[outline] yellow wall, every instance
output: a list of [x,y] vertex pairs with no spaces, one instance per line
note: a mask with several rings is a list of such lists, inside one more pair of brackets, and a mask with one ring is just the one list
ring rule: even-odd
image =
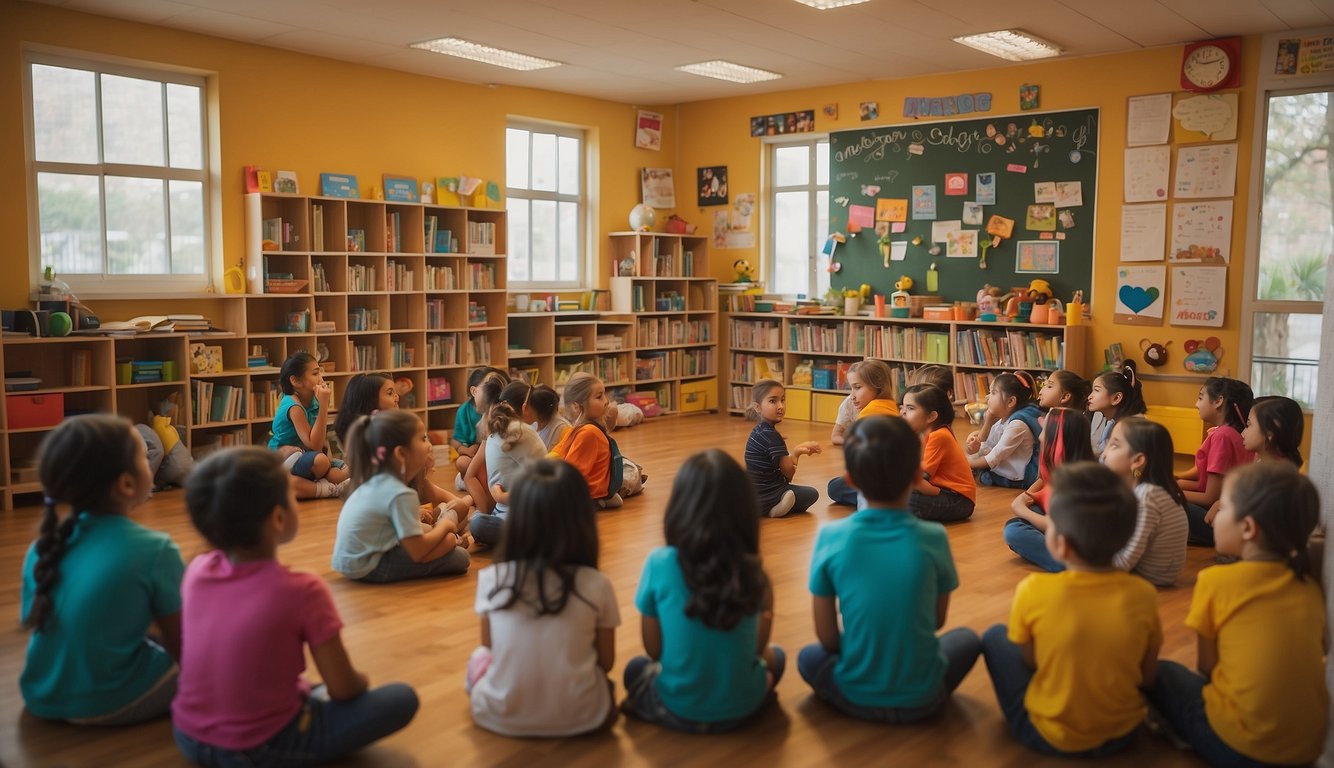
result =
[[[1138,352],[1141,337],[1172,341],[1172,358],[1162,372],[1180,375],[1184,340],[1218,335],[1226,352],[1221,369],[1236,375],[1244,260],[1245,229],[1253,135],[1254,90],[1259,38],[1248,38],[1244,44],[1238,139],[1238,177],[1225,324],[1221,329],[1121,326],[1110,322],[1118,259],[1127,97],[1179,90],[1180,45],[1126,54],[1042,62],[977,71],[897,80],[881,80],[687,104],[680,107],[680,148],[678,168],[678,214],[710,230],[712,208],[694,208],[693,179],[697,166],[728,165],[730,194],[756,192],[763,199],[760,176],[762,141],[749,135],[750,116],[815,109],[817,131],[826,131],[908,122],[900,117],[905,96],[939,96],[988,91],[994,95],[992,111],[968,117],[1018,113],[1018,86],[1027,83],[1040,84],[1042,110],[1100,107],[1093,316],[1086,372],[1100,370],[1105,346],[1120,341],[1127,353]],[[1198,384],[1145,381],[1145,394],[1149,403],[1192,404]],[[745,257],[758,267],[762,262],[759,249],[714,251],[712,262],[719,278],[730,281],[732,260]],[[879,101],[880,121],[862,123],[859,119],[859,102]],[[823,104],[837,103],[839,118],[833,121],[820,114]],[[760,228],[768,227],[767,211],[761,211]]]
[[[504,130],[508,115],[588,126],[598,170],[596,252],[603,252],[604,232],[627,228],[626,213],[640,199],[639,167],[671,165],[676,118],[667,108],[662,152],[634,149],[635,108],[630,105],[533,89],[473,85],[333,60],[153,26],[70,12],[42,5],[0,0],[0,54],[6,63],[0,73],[0,135],[0,177],[8,180],[0,192],[0,232],[8,233],[0,259],[6,278],[0,286],[0,303],[9,308],[28,301],[28,226],[20,61],[24,43],[59,47],[209,72],[220,115],[220,157],[213,170],[220,184],[225,265],[234,265],[243,258],[242,166],[249,164],[297,171],[303,193],[316,192],[321,171],[357,174],[363,196],[386,172],[419,177],[470,175],[504,182]],[[607,269],[598,269],[599,282],[605,285]]]

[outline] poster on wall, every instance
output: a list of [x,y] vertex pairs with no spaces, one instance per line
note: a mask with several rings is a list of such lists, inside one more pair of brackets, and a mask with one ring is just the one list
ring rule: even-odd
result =
[[665,209],[676,208],[673,178],[673,172],[671,168],[642,168],[641,176],[642,203],[656,209]]
[[1120,257],[1122,261],[1161,261],[1164,257],[1164,251],[1166,243],[1166,203],[1152,203],[1139,205],[1127,205],[1122,208]]
[[1230,197],[1235,191],[1237,156],[1235,143],[1179,147],[1177,154],[1174,188],[1174,198],[1207,198]]
[[1230,248],[1232,224],[1232,200],[1220,200],[1194,203],[1179,202],[1174,204],[1170,260],[1222,264],[1230,263]]
[[702,207],[711,206],[726,205],[728,201],[727,172],[727,166],[697,167],[697,175],[698,205]]
[[1170,322],[1174,325],[1191,326],[1221,327],[1224,321],[1227,273],[1227,266],[1173,266],[1172,273]]
[[642,149],[661,150],[661,139],[663,120],[663,114],[642,110],[637,111],[635,139],[635,147]]
[[1162,201],[1167,199],[1171,157],[1171,149],[1169,145],[1131,148],[1124,151],[1124,201],[1129,203]]
[[1166,266],[1119,266],[1117,272],[1117,290],[1113,321],[1122,324],[1161,326],[1164,311],[1166,287]]

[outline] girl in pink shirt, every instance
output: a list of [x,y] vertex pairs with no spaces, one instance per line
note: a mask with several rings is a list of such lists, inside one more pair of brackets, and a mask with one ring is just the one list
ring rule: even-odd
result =
[[1210,429],[1197,452],[1194,468],[1176,477],[1187,501],[1186,510],[1190,525],[1189,545],[1214,547],[1211,508],[1221,495],[1223,476],[1236,465],[1254,462],[1255,454],[1245,448],[1241,433],[1245,429],[1254,398],[1251,388],[1243,382],[1225,377],[1210,377],[1199,390],[1196,406],[1201,418]]
[[[194,559],[187,568],[182,587],[182,670],[172,708],[175,739],[185,757],[200,765],[305,765],[337,758],[404,728],[417,712],[418,700],[412,688],[398,682],[370,690],[367,676],[354,668],[340,639],[341,622],[328,587],[314,574],[291,571],[275,559],[278,545],[293,540],[297,529],[296,499],[276,454],[254,446],[221,451],[197,466],[187,485],[186,502],[193,524],[215,549]],[[313,688],[303,679],[307,646],[325,684]]]

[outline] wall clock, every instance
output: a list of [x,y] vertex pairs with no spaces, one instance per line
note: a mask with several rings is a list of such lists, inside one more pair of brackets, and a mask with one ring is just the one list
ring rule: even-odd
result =
[[1228,38],[1188,44],[1184,47],[1180,79],[1181,87],[1190,91],[1205,92],[1236,86],[1239,80],[1240,38]]

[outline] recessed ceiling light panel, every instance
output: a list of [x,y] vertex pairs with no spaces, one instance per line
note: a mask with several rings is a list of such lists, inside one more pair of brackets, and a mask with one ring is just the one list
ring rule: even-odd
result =
[[777,73],[745,66],[722,60],[713,60],[694,64],[678,66],[675,70],[706,77],[732,82],[745,84],[779,79],[783,76]]
[[968,46],[994,56],[1011,61],[1021,61],[1058,56],[1062,51],[1058,46],[1018,29],[1010,29],[953,38],[955,42]]
[[529,71],[561,66],[561,62],[554,61],[489,46],[457,38],[440,38],[411,44],[410,47],[516,70]]
[[869,2],[871,0],[795,0],[799,3],[820,10],[826,10]]

